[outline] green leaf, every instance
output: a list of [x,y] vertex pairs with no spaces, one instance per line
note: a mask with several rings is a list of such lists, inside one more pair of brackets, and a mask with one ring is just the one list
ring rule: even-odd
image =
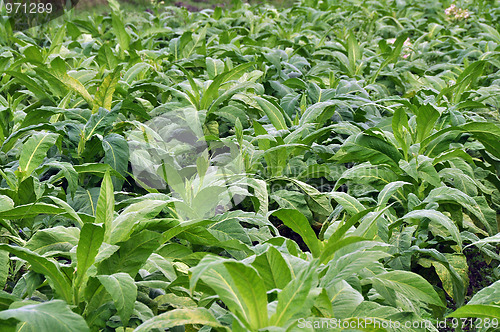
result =
[[356,67],[357,61],[361,60],[362,56],[362,54],[357,40],[353,32],[351,30],[348,35],[346,47],[347,48],[349,63],[349,68],[352,76],[356,74]]
[[[454,127],[449,127],[441,130],[431,135],[421,142],[420,147],[420,151],[425,151],[428,145],[435,140],[439,140],[445,133],[455,131],[471,134],[474,139],[476,139],[482,143],[487,151],[496,156],[500,156],[500,127],[498,124],[489,122],[471,122],[460,126]],[[432,150],[427,153],[433,152]]]
[[329,199],[326,193],[322,193],[317,189],[310,185],[304,182],[297,180],[293,178],[282,178],[280,177],[275,180],[284,180],[292,182],[295,185],[306,195],[306,199],[308,200],[308,204],[313,212],[315,212],[321,215],[328,216],[332,211],[332,207]]
[[427,218],[431,220],[431,222],[441,225],[446,228],[449,233],[455,242],[462,248],[462,239],[458,228],[452,220],[441,212],[433,210],[414,210],[405,215],[400,219],[413,219],[411,218],[420,219]]
[[304,194],[300,192],[288,190],[278,190],[273,192],[273,194],[269,196],[283,209],[294,209],[300,212],[309,220],[313,220],[313,216],[307,204]]
[[383,207],[387,204],[389,200],[395,193],[399,193],[402,198],[404,198],[404,196],[401,190],[400,189],[405,185],[410,185],[410,183],[402,181],[397,181],[387,184],[382,190],[379,194],[377,200],[377,204],[379,207]]
[[40,230],[35,233],[26,244],[24,248],[28,249],[38,254],[43,255],[49,252],[70,252],[73,247],[77,245],[80,234],[80,230],[75,227],[69,227],[58,226]]
[[363,302],[363,297],[361,293],[344,280],[342,280],[330,285],[327,290],[328,295],[329,299],[332,304],[333,312],[334,317],[338,319],[345,319],[350,318],[353,312],[355,311],[359,304]]
[[410,129],[408,122],[408,116],[403,108],[397,108],[394,112],[392,120],[392,127],[394,136],[399,145],[403,150],[405,157],[407,154],[410,146],[412,142],[411,138]]
[[45,72],[49,75],[53,77],[65,86],[67,90],[73,91],[79,94],[88,104],[92,109],[93,105],[93,99],[85,87],[80,81],[73,77],[68,75],[66,67],[66,62],[59,57],[55,57],[51,63],[52,70],[49,71],[42,67],[38,67],[38,69]]
[[148,258],[160,245],[161,234],[160,233],[144,230],[130,237],[127,241],[119,243],[119,250],[113,253],[110,257],[103,260],[98,266],[98,274],[112,274],[116,272],[124,272],[134,277],[144,264]]
[[122,51],[128,51],[131,39],[130,35],[127,32],[124,24],[120,14],[116,12],[113,12],[111,16],[112,20],[112,26],[119,45]]
[[353,215],[357,214],[365,210],[366,208],[355,198],[346,193],[342,192],[332,192],[328,194],[331,197],[341,205],[347,211]]
[[252,265],[258,272],[266,284],[268,290],[275,289],[283,289],[291,280],[291,275],[290,268],[280,252],[274,247],[269,247],[269,249],[264,253],[256,257]]
[[468,303],[469,305],[472,304],[487,304],[500,303],[500,281],[495,282],[489,286],[482,289],[474,295]]
[[[6,283],[9,276],[10,266],[10,262],[9,253],[6,251],[0,251],[0,288],[2,289],[4,288]],[[4,310],[1,307],[1,301],[0,303],[0,310]]]
[[9,197],[4,195],[0,195],[0,212],[6,211],[11,209],[14,208],[14,201]]
[[93,113],[96,113],[100,107],[105,108],[103,109],[111,110],[112,102],[112,98],[116,88],[117,83],[120,78],[121,72],[121,67],[116,67],[113,72],[105,77],[98,90],[95,96],[94,100]]
[[286,226],[290,228],[301,236],[304,242],[308,247],[313,255],[313,257],[318,257],[321,253],[321,244],[313,230],[309,222],[305,217],[305,216],[298,211],[293,209],[280,209],[272,214],[281,220]]
[[311,290],[317,285],[317,275],[318,261],[316,260],[312,262],[304,269],[278,294],[278,303],[276,308],[276,312],[270,319],[271,324],[275,326],[284,326],[290,319],[301,317],[307,312],[314,303],[314,298],[309,297]]
[[137,287],[133,279],[127,273],[117,273],[110,275],[98,275],[97,277],[106,290],[111,296],[122,322],[123,326],[127,326],[129,320],[133,310],[137,295]]
[[83,131],[84,133],[84,140],[87,141],[91,139],[94,134],[104,134],[105,129],[113,124],[118,115],[118,111],[109,111],[103,108],[99,108],[97,113],[92,114],[90,118],[86,124]]
[[220,299],[227,307],[247,328],[251,330],[251,321],[245,303],[243,303],[243,297],[240,293],[238,287],[224,264],[225,260],[219,257],[205,256],[196,267],[191,269],[194,282],[190,281],[191,288],[194,288],[198,279],[200,278],[217,293]]
[[105,233],[105,243],[114,244],[124,241],[128,239],[136,223],[145,219],[149,219],[158,215],[168,202],[157,200],[145,200],[130,205],[117,217],[112,222],[109,227],[106,228]]
[[253,268],[239,262],[225,262],[224,264],[239,292],[240,297],[239,298],[243,307],[243,309],[252,329],[256,330],[268,326],[267,296],[264,282],[262,279]]
[[35,204],[30,204],[18,206],[10,210],[5,210],[7,211],[0,212],[0,219],[20,219],[31,218],[43,214],[55,215],[59,214],[64,213],[64,209],[61,208],[55,205],[43,203],[33,203]]
[[468,318],[472,317],[481,318],[500,319],[500,306],[496,305],[473,304],[471,305],[466,305],[459,308],[446,317],[464,318]]
[[423,201],[427,203],[431,202],[459,204],[460,205],[481,221],[490,235],[496,234],[498,232],[498,228],[496,220],[496,213],[489,206],[485,199],[481,196],[473,198],[458,189],[444,186],[432,190]]
[[254,97],[260,107],[260,108],[268,118],[271,123],[278,130],[284,130],[288,128],[286,124],[285,119],[283,115],[283,110],[281,110],[276,106],[272,103],[265,99],[260,97]]
[[105,155],[103,159],[104,163],[109,165],[120,174],[124,177],[127,176],[129,157],[129,147],[127,142],[123,136],[113,133],[106,136],[102,141],[102,145]]
[[474,242],[464,247],[465,248],[475,245],[478,246],[489,243],[500,243],[500,233],[496,234],[496,235],[484,238]]
[[59,136],[58,134],[50,133],[36,133],[29,138],[24,144],[19,159],[19,165],[20,181],[22,181],[29,177],[36,168],[40,166],[46,156],[48,150],[53,146],[54,146]]
[[339,151],[334,155],[333,160],[339,163],[356,162],[364,162],[369,161],[372,165],[387,164],[394,168],[398,169],[398,163],[402,156],[398,150],[391,144],[378,137],[370,136],[364,133],[350,136],[344,143]]
[[104,237],[104,229],[100,226],[88,223],[83,226],[81,231],[77,249],[76,253],[77,255],[77,280],[75,283],[78,287],[83,279],[89,267],[93,264],[98,253]]
[[27,305],[14,309],[10,309],[0,312],[0,319],[6,320],[12,318],[16,319],[25,323],[32,331],[49,332],[83,332],[90,331],[86,322],[81,316],[73,312],[67,304],[60,300],[54,300],[38,304]]
[[113,186],[109,172],[106,172],[102,181],[98,200],[96,210],[95,223],[99,224],[103,224],[105,228],[111,228],[112,223],[114,218],[114,212],[115,206],[114,191]]
[[61,271],[58,264],[53,260],[44,257],[25,248],[4,244],[0,244],[0,250],[4,250],[9,252],[17,257],[26,261],[30,264],[33,271],[45,275],[46,277],[53,286],[57,294],[63,298],[66,302],[71,303],[72,299],[71,294],[71,286],[69,282]]
[[66,212],[65,215],[70,217],[72,219],[77,222],[78,226],[81,227],[83,226],[83,222],[81,218],[71,206],[66,202],[56,197],[50,196],[47,197],[49,198]]
[[374,277],[370,278],[373,282],[373,286],[377,289],[381,287],[384,287],[395,290],[413,301],[420,301],[443,307],[445,306],[439,296],[431,285],[422,277],[415,273],[404,271],[393,271],[377,275]]
[[380,259],[391,256],[390,254],[380,251],[360,251],[351,252],[328,262],[328,269],[326,273],[321,279],[320,286],[327,288],[336,283],[349,277],[365,268],[376,265]]
[[213,80],[213,79],[224,71],[224,62],[218,59],[210,58],[212,57],[207,57],[206,60],[206,66],[209,79]]
[[154,329],[169,329],[177,326],[188,325],[200,325],[213,327],[219,329],[223,329],[227,331],[231,331],[228,327],[222,326],[206,308],[198,308],[190,309],[184,308],[186,309],[178,309],[169,311],[154,317],[154,318],[148,320],[135,329],[134,332],[148,332]]
[[218,75],[212,82],[208,88],[204,93],[200,102],[200,110],[208,110],[211,103],[213,101],[218,97],[218,90],[222,84],[231,80],[235,80],[239,78],[245,71],[254,65],[254,62],[240,64],[231,70]]
[[428,104],[427,105],[423,105],[417,108],[415,112],[416,114],[416,123],[417,121],[416,134],[417,138],[416,143],[421,142],[429,136],[434,128],[435,122],[439,118],[440,114],[432,105]]
[[[444,254],[449,264],[446,264],[440,261],[424,258],[420,258],[418,261],[419,264],[427,268],[433,266],[442,284],[443,288],[449,296],[453,297],[456,303],[463,304],[465,292],[465,283],[468,279],[469,268],[465,256],[458,254]],[[459,275],[457,271],[461,272]]]

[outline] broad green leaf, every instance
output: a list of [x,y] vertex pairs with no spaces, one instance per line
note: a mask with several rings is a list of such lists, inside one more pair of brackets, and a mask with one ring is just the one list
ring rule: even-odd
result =
[[7,210],[0,212],[0,219],[18,219],[31,218],[37,216],[41,214],[55,215],[65,213],[64,209],[61,208],[55,205],[43,203],[37,203],[17,206],[13,209]]
[[47,152],[56,142],[59,136],[58,134],[50,133],[38,133],[33,135],[24,143],[19,160],[19,165],[20,181],[22,181],[31,175],[34,170],[41,164],[46,156]]
[[207,71],[209,78],[213,80],[217,75],[221,74],[224,70],[224,64],[221,60],[209,57],[207,57],[206,60],[206,65]]
[[200,102],[200,110],[208,110],[211,103],[216,100],[219,94],[219,89],[222,84],[229,81],[238,79],[245,71],[255,64],[251,62],[249,63],[244,63],[237,66],[230,70],[218,75],[212,82],[208,88],[204,93]]
[[97,270],[98,274],[112,274],[118,272],[124,272],[133,277],[136,275],[148,258],[161,244],[161,234],[159,233],[146,230],[142,230],[142,231],[131,236],[127,241],[119,243],[119,250],[115,252],[108,258],[99,263]]
[[97,112],[100,106],[105,109],[111,110],[112,102],[113,95],[115,91],[117,83],[120,78],[121,71],[121,67],[116,67],[114,71],[110,74],[105,77],[98,90],[95,96],[94,100],[93,113]]
[[113,185],[111,179],[109,172],[106,172],[102,181],[98,200],[96,209],[95,218],[95,223],[104,225],[105,228],[111,228],[114,217],[115,202]]
[[302,316],[305,311],[306,313],[314,303],[314,298],[310,298],[310,293],[317,284],[317,274],[318,260],[312,262],[297,275],[278,295],[278,302],[275,313],[270,319],[271,323],[276,326],[283,326],[290,320]]
[[380,251],[366,251],[357,251],[349,253],[334,260],[331,260],[328,264],[328,269],[326,273],[322,278],[320,282],[320,286],[327,288],[331,285],[336,283],[349,277],[365,268],[375,265],[380,259],[391,256],[390,254]]
[[15,296],[8,293],[2,290],[0,292],[0,310],[5,310],[9,309],[10,305],[14,302],[21,300]]
[[463,318],[467,318],[474,317],[478,318],[500,319],[500,306],[496,305],[474,304],[466,305],[459,308],[449,315],[447,317]]
[[495,212],[488,206],[488,204],[483,197],[477,197],[473,198],[461,191],[455,188],[445,187],[441,187],[432,190],[427,196],[423,202],[451,203],[460,205],[480,220],[487,230],[490,235],[496,234],[498,231]]
[[411,137],[410,129],[408,121],[408,117],[405,110],[402,108],[397,108],[394,112],[392,120],[392,127],[394,136],[403,151],[405,156],[407,155],[410,146],[412,142]]
[[[6,283],[9,276],[10,267],[10,263],[9,252],[5,251],[0,251],[0,288],[4,288]],[[0,306],[0,310],[4,310],[1,308]],[[0,304],[1,306],[1,301]]]
[[346,140],[339,151],[335,155],[332,159],[339,163],[356,162],[364,162],[369,161],[372,165],[387,164],[394,168],[398,168],[398,163],[402,156],[398,150],[391,144],[377,137],[371,136],[361,132],[360,134],[351,136]]
[[99,108],[97,113],[91,115],[90,119],[88,121],[85,125],[83,132],[84,132],[84,140],[87,141],[91,139],[93,135],[98,134],[104,134],[106,128],[111,126],[117,117],[119,112],[112,110],[114,111],[109,111],[103,108]]
[[292,178],[275,178],[280,181],[281,179],[292,182],[294,184],[305,194],[309,205],[312,211],[318,213],[322,215],[328,216],[332,211],[330,200],[325,192],[324,194],[314,187],[302,181]]
[[[250,312],[247,311],[242,295],[241,295],[238,287],[224,264],[225,259],[215,260],[209,256],[208,256],[201,260],[197,267],[192,269],[193,275],[199,277],[209,286],[214,290],[221,300],[227,307],[248,329],[252,329],[251,326],[256,323],[250,321]],[[191,285],[195,285],[192,282]]]
[[239,262],[225,262],[224,264],[240,294],[239,300],[241,301],[244,310],[251,327],[256,330],[267,326],[268,324],[267,297],[265,285],[263,280],[257,273],[254,268],[251,267]]
[[401,197],[405,197],[402,193],[401,188],[405,185],[410,185],[410,183],[402,181],[396,181],[388,184],[382,189],[378,195],[377,201],[377,205],[381,207],[385,206],[388,202],[389,200],[394,194],[399,193]]
[[106,290],[111,296],[120,317],[123,325],[127,326],[129,320],[133,310],[137,295],[137,287],[133,279],[126,273],[117,273],[110,275],[98,275],[97,277]]
[[66,302],[70,303],[72,299],[71,294],[71,285],[60,269],[58,263],[51,259],[43,257],[38,254],[27,249],[5,244],[0,244],[0,250],[4,250],[9,252],[17,257],[26,261],[30,264],[32,269],[36,272],[45,275],[54,288],[57,294],[63,298]]
[[360,303],[363,302],[363,297],[361,293],[344,280],[341,280],[337,282],[330,285],[327,289],[327,293],[330,300],[332,304],[334,317],[338,319],[346,319],[350,317]]
[[318,257],[321,253],[321,244],[316,235],[311,227],[309,222],[302,213],[296,210],[290,209],[281,209],[273,213],[273,215],[280,219],[285,225],[301,236],[305,244],[307,245],[314,257]]
[[[443,254],[435,249],[423,249],[413,246],[407,252],[411,255],[419,254],[429,256],[435,261],[439,262],[440,266],[437,268],[445,267],[448,272],[446,272],[450,278],[448,281],[451,281],[453,285],[453,297],[458,305],[463,305],[467,283],[469,270],[465,258],[460,254]],[[431,267],[424,259],[422,266]],[[438,273],[443,270],[435,270]]]
[[434,127],[436,121],[440,115],[438,111],[431,105],[427,104],[421,106],[416,109],[416,123],[417,121],[416,134],[417,138],[416,142],[421,142],[431,134]]
[[482,289],[474,295],[468,303],[469,305],[472,304],[491,304],[495,303],[496,304],[500,303],[500,281],[497,281],[492,284]]
[[[428,145],[435,140],[439,140],[445,133],[455,131],[465,133],[469,133],[476,139],[482,143],[487,151],[496,156],[500,156],[500,127],[498,124],[489,122],[474,122],[476,121],[459,126],[445,128],[431,135],[421,142],[420,147],[420,151],[425,151]],[[427,153],[433,152],[431,150]]]
[[69,227],[58,226],[40,230],[35,233],[26,244],[24,248],[28,249],[41,255],[51,252],[70,252],[73,247],[77,245],[80,234],[80,230],[75,227]]
[[[105,155],[103,159],[104,163],[109,165],[121,175],[124,177],[127,176],[129,159],[130,155],[129,146],[127,142],[123,136],[113,133],[106,136],[102,141],[102,145]],[[123,181],[113,178],[113,183],[117,189],[121,188]]]
[[93,106],[93,99],[83,84],[77,79],[69,75],[68,75],[66,63],[64,60],[59,57],[55,57],[51,62],[51,67],[52,67],[50,71],[43,67],[38,67],[39,70],[48,74],[52,78],[58,81],[68,90],[73,91],[79,94],[88,104],[91,109]]
[[484,238],[474,242],[464,247],[465,248],[466,248],[473,245],[480,246],[484,244],[491,243],[500,243],[500,233],[497,233],[496,235]]
[[269,247],[269,249],[264,253],[256,257],[252,265],[258,272],[266,284],[268,290],[277,288],[278,289],[283,289],[291,280],[291,275],[290,268],[280,252],[274,247]]
[[11,209],[14,208],[14,201],[9,197],[4,195],[0,195],[0,212],[6,211]]
[[282,209],[294,209],[300,212],[309,220],[313,220],[313,216],[307,204],[304,194],[300,192],[288,190],[277,190],[279,191],[274,191],[270,198],[274,200]]
[[276,106],[272,103],[265,99],[260,97],[255,97],[255,99],[260,107],[260,108],[269,119],[269,120],[277,130],[284,130],[288,128],[286,124],[285,119],[283,115],[283,110],[281,110]]
[[459,232],[458,228],[452,220],[441,212],[433,210],[414,210],[405,215],[400,219],[410,219],[414,218],[419,219],[427,218],[431,220],[431,222],[441,225],[446,228],[449,233],[455,242],[462,248],[462,239]]
[[134,332],[148,332],[154,329],[167,329],[188,324],[209,326],[215,328],[230,331],[229,327],[225,327],[217,321],[210,311],[204,308],[198,308],[190,309],[184,308],[186,309],[178,309],[166,312],[154,317],[154,318],[148,320],[135,329]]
[[112,18],[112,26],[119,45],[123,52],[124,51],[128,51],[131,39],[130,35],[128,33],[125,28],[121,15],[121,13],[114,11],[111,16]]
[[136,223],[140,221],[154,217],[160,213],[162,209],[166,206],[168,202],[157,200],[145,200],[140,202],[129,205],[120,215],[113,220],[109,227],[106,228],[105,233],[105,243],[114,244],[128,239]]
[[47,302],[22,306],[18,308],[5,310],[0,312],[0,319],[6,320],[12,318],[13,318],[26,323],[26,327],[31,329],[32,331],[49,332],[83,332],[90,331],[88,326],[83,317],[73,312],[67,304],[60,300],[53,300]]
[[77,281],[74,283],[78,286],[85,276],[88,269],[94,262],[103,241],[104,235],[104,229],[100,226],[88,223],[83,226],[81,231],[77,249],[76,253],[77,255]]
[[434,289],[424,278],[417,274],[406,271],[394,271],[390,272],[384,273],[371,278],[373,285],[377,290],[380,287],[385,287],[393,290],[405,296],[409,299],[415,301],[420,301],[439,306],[444,306],[442,301]]
[[365,210],[366,208],[355,198],[346,193],[342,192],[330,192],[328,195],[331,197],[341,205],[347,211],[351,214],[354,215],[359,213]]
[[[446,265],[439,261],[425,258],[418,259],[419,264],[427,268],[433,266],[442,283],[444,289],[448,295],[452,297],[458,303],[463,303],[464,291],[467,285],[469,268],[465,256],[459,255],[446,254],[445,256],[450,264]],[[457,286],[456,275],[451,274],[450,269],[454,269],[457,273],[461,271],[460,276],[462,280],[461,285]]]
[[77,222],[78,226],[81,227],[83,226],[83,222],[81,218],[76,212],[67,202],[56,197],[50,196],[47,197],[50,198],[50,199],[65,211],[67,216],[68,216]]
[[346,41],[349,63],[349,67],[351,72],[351,76],[356,74],[357,62],[362,59],[362,55],[360,47],[353,32],[351,30],[348,34],[347,41]]

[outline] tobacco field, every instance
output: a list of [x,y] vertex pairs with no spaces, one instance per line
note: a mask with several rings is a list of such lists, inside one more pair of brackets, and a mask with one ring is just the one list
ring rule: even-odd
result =
[[42,26],[16,32],[4,11],[0,20],[0,331],[46,332],[247,331],[289,332],[317,331],[498,331],[500,327],[500,177],[500,1],[304,0],[284,4],[283,8],[238,2],[195,12],[154,1],[147,11],[124,10],[116,0],[111,0],[104,14],[87,14],[73,10]]

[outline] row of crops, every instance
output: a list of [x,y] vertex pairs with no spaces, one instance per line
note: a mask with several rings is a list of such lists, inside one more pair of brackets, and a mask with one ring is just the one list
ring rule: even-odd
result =
[[500,180],[500,3],[496,1],[358,1],[304,0],[281,10],[265,5],[252,6],[234,1],[231,8],[209,9],[194,13],[157,3],[144,13],[123,12],[116,1],[111,0],[108,14],[87,16],[73,11],[41,27],[17,33],[4,15],[0,31],[0,330],[49,332],[120,331],[366,331],[497,331],[500,324],[499,242]]

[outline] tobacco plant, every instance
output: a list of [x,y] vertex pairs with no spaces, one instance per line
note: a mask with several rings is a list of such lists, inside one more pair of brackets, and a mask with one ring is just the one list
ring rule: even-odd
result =
[[[6,331],[311,331],[347,329],[366,331],[438,331],[437,322],[481,323],[480,331],[495,331],[500,324],[498,287],[500,186],[500,64],[499,1],[358,1],[302,0],[279,9],[266,4],[254,6],[234,0],[230,6],[193,12],[157,3],[152,11],[125,14],[116,0],[109,0],[109,12],[101,15],[72,11],[45,25],[18,32],[5,14],[0,20],[0,327]],[[478,277],[470,253],[489,268],[490,276],[478,276],[489,286],[479,289],[470,281]],[[415,327],[416,321],[429,323]]]

